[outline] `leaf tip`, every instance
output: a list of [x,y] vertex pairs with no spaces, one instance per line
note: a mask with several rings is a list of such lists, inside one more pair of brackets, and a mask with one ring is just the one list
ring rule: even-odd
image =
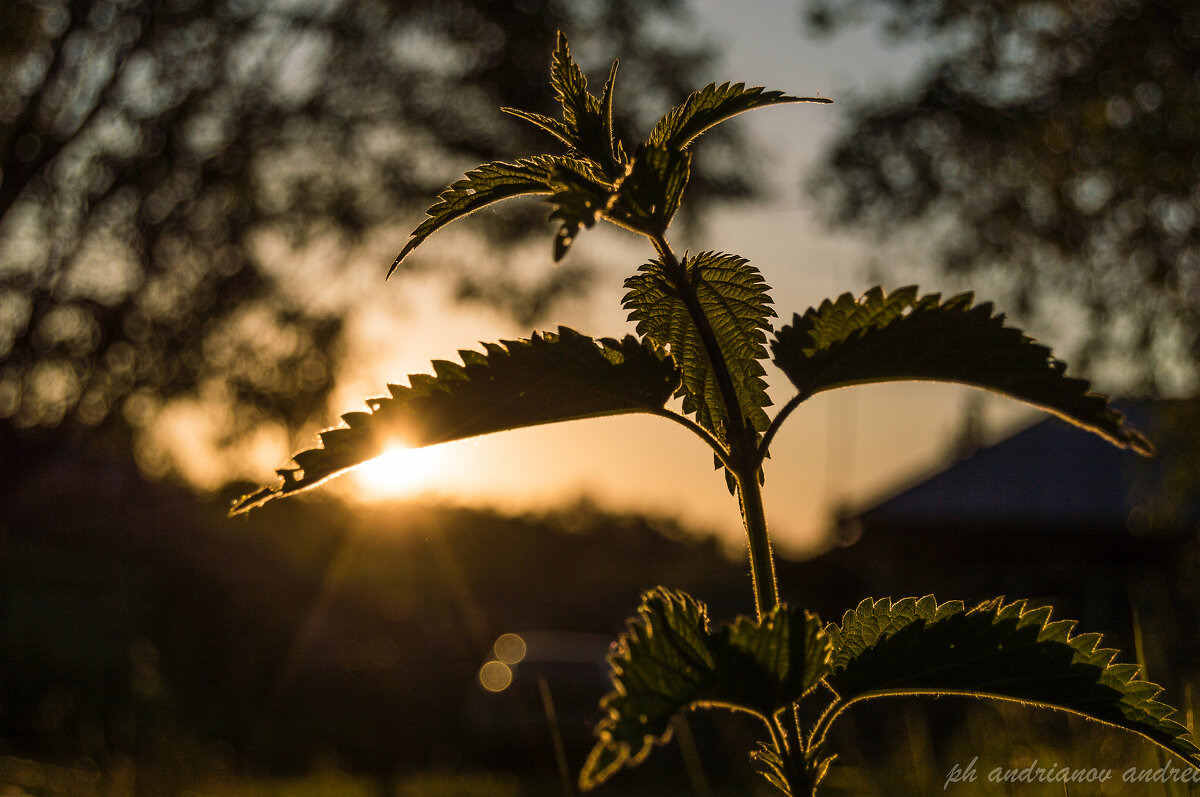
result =
[[275,491],[269,487],[264,487],[257,491],[240,497],[232,502],[228,511],[227,516],[231,518],[240,515],[245,515],[251,510],[262,505],[267,501],[274,497]]
[[1144,457],[1154,457],[1156,454],[1156,449],[1152,442],[1145,436],[1136,430],[1131,428],[1126,427],[1128,430],[1128,447],[1136,453]]
[[404,246],[391,265],[385,277],[385,280],[390,278],[407,256],[424,239],[422,237],[413,236]]

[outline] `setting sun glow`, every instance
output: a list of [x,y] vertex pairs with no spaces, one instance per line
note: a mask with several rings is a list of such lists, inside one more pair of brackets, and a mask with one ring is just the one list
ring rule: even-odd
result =
[[444,447],[409,448],[399,445],[390,448],[382,455],[356,469],[353,476],[357,490],[362,498],[372,500],[405,497],[430,490],[445,476],[446,454]]

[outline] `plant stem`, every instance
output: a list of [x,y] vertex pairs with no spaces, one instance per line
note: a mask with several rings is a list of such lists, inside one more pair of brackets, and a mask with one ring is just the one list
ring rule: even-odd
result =
[[[769,723],[772,727],[772,735],[780,752],[780,756],[784,763],[786,776],[789,784],[794,788],[804,783],[804,776],[805,768],[801,745],[802,741],[798,732],[793,734],[789,726],[789,722],[795,723],[794,708],[783,713],[787,716],[782,718],[778,715],[772,717]],[[794,792],[799,796],[804,792]]]
[[760,462],[756,448],[756,436],[752,427],[748,426],[734,386],[730,369],[689,277],[662,234],[658,234],[651,239],[677,291],[697,329],[715,376],[725,409],[730,459],[733,465],[730,469],[738,486],[743,522],[748,538],[749,555],[757,615],[760,620],[779,604],[777,584],[758,475]]
[[850,705],[842,702],[839,698],[826,708],[818,719],[808,740],[809,748],[816,749],[824,744],[825,738],[834,720]]
[[[747,422],[735,389],[730,369],[688,274],[661,233],[651,237],[664,266],[695,325],[716,379],[725,409],[728,458],[721,458],[736,482],[744,527],[747,533],[750,565],[757,618],[760,622],[779,605],[778,589],[759,476],[766,445],[759,447],[756,432]],[[776,746],[784,760],[788,779],[795,785],[803,784],[805,768],[803,740],[797,705],[793,704],[786,712],[786,719],[780,722],[768,721]],[[787,413],[796,406],[790,404]]]
[[777,583],[757,468],[750,469],[740,468],[735,471],[740,499],[743,523],[747,533],[751,571],[757,614],[759,621],[779,604]]

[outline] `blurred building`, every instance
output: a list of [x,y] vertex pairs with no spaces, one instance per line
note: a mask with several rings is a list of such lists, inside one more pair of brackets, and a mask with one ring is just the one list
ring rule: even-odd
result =
[[1131,658],[1140,650],[1156,680],[1174,679],[1194,657],[1197,598],[1190,584],[1197,567],[1194,546],[1200,519],[1200,493],[1197,403],[1191,400],[1128,403],[1121,407],[1134,426],[1147,433],[1159,451],[1152,460],[1137,456],[1051,416],[995,444],[974,447],[968,434],[949,463],[904,489],[845,513],[837,522],[838,547],[818,559],[800,566],[809,583],[829,589],[815,603],[841,602],[839,609],[824,608],[831,619],[865,595],[900,597],[933,593],[939,600],[962,599],[970,603],[1001,595],[1054,606],[1056,617],[1079,619],[1079,630],[1104,631],[1108,643],[1119,646]]

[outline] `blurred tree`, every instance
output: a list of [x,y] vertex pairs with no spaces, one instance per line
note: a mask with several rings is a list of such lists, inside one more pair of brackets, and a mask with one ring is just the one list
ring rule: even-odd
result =
[[[275,239],[297,248],[317,240],[334,240],[342,252],[385,225],[406,232],[431,196],[468,163],[526,154],[527,126],[497,113],[498,104],[552,112],[544,67],[558,28],[568,29],[583,64],[606,69],[591,54],[621,52],[624,85],[640,87],[625,125],[643,125],[697,85],[707,51],[672,34],[687,11],[680,0],[571,2],[560,0],[339,1],[267,0],[0,0],[0,306],[0,417],[18,427],[84,428],[128,445],[172,399],[200,396],[229,410],[231,436],[244,438],[247,426],[278,422],[292,428],[323,408],[338,356],[342,307],[318,309],[289,291],[284,276],[263,266],[262,242]],[[578,286],[581,269],[561,271],[523,293],[508,282],[504,291],[487,290],[488,271],[482,267],[461,279],[460,295],[503,304],[528,323],[556,296]],[[712,145],[726,151],[691,183],[699,195],[747,195],[749,182],[735,166],[738,140],[727,135]],[[485,216],[498,240],[511,242],[528,223],[513,223],[514,214],[545,213],[534,206]]]
[[1073,297],[1087,313],[1081,363],[1115,357],[1143,391],[1195,389],[1200,336],[1200,10],[1193,0],[983,0],[964,4],[950,0],[807,0],[810,28],[825,33],[868,20],[880,22],[895,40],[932,42],[927,70],[913,86],[853,104],[846,125],[811,181],[829,221],[886,235],[915,229],[931,243],[929,253],[946,272],[991,280],[1022,313],[1061,313],[1064,295]]

